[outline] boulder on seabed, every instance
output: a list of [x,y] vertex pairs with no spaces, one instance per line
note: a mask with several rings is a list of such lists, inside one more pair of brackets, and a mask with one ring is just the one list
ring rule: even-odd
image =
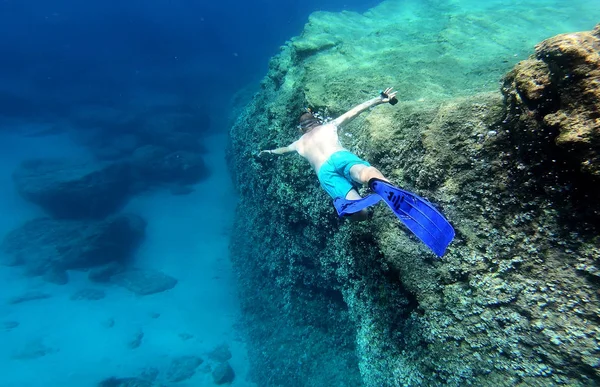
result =
[[234,378],[235,378],[235,374],[232,368],[229,363],[226,361],[221,363],[215,367],[212,373],[214,383],[219,385],[233,382]]
[[202,364],[203,360],[196,356],[181,356],[173,359],[166,373],[166,378],[171,382],[178,382],[186,380],[191,378],[195,373],[197,367]]
[[160,385],[154,383],[154,382],[137,377],[127,377],[119,378],[115,377],[111,377],[101,381],[98,385],[98,387],[159,387]]
[[144,269],[130,269],[116,274],[111,277],[110,281],[116,285],[124,287],[138,295],[143,296],[166,291],[174,287],[178,281],[172,277],[159,271]]
[[211,360],[222,363],[228,361],[232,356],[228,344],[224,343],[214,348],[208,355]]
[[146,367],[141,370],[140,376],[132,377],[111,377],[103,380],[96,386],[101,387],[167,387],[160,383],[156,382],[159,372],[155,367]]
[[53,348],[45,344],[43,338],[37,338],[29,341],[22,349],[18,350],[13,354],[12,358],[18,360],[28,360],[37,359],[53,353],[58,352],[58,348]]
[[144,235],[146,223],[143,219],[136,215],[129,214],[110,217],[102,221],[56,220],[48,218],[41,218],[30,221],[9,233],[2,242],[1,247],[11,259],[3,263],[10,265],[24,265],[30,274],[55,277],[57,272],[73,269],[83,269],[115,262],[125,262],[141,241]]
[[505,77],[503,90],[509,109],[518,130],[513,134],[520,142],[521,152],[528,153],[527,157],[541,164],[560,165],[560,169],[567,169],[562,164],[574,163],[586,179],[592,178],[596,183],[600,177],[600,121],[599,117],[600,99],[600,23],[593,31],[563,34],[548,39],[537,45],[535,54],[520,63]]
[[13,178],[20,196],[40,206],[52,216],[58,218],[78,219],[93,218],[102,218],[114,212],[125,203],[130,192],[130,184],[131,178],[129,165],[125,163],[99,164],[84,162],[76,162],[59,159],[34,159],[25,161],[13,172]]
[[105,265],[99,266],[91,269],[88,274],[88,278],[91,282],[102,283],[108,283],[113,275],[125,269],[122,264],[118,262],[113,261]]

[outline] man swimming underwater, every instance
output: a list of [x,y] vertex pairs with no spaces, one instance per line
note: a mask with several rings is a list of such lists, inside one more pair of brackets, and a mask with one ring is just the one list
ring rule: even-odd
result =
[[[333,121],[325,122],[310,112],[306,112],[300,117],[299,126],[303,134],[298,140],[285,147],[261,151],[259,155],[272,154],[280,155],[291,152],[296,152],[310,163],[316,173],[322,187],[334,200],[334,204],[340,216],[350,215],[353,220],[367,220],[366,208],[383,199],[390,207],[404,224],[439,256],[442,256],[447,246],[454,237],[454,230],[439,212],[427,201],[411,193],[390,184],[380,171],[342,146],[338,134],[338,128],[347,123],[368,109],[378,105],[388,103],[395,105],[398,101],[392,88],[388,88],[376,97],[356,106]],[[374,193],[362,199],[356,188],[356,184],[369,186]]]

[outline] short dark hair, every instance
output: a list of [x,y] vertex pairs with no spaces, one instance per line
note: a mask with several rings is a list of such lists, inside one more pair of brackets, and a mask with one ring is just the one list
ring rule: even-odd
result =
[[305,112],[305,113],[301,115],[299,119],[299,123],[298,127],[302,130],[303,134],[309,131],[315,127],[321,125],[322,121],[311,113],[309,112]]
[[304,121],[310,120],[315,118],[311,113],[307,112],[306,112],[300,116],[299,121],[300,124]]

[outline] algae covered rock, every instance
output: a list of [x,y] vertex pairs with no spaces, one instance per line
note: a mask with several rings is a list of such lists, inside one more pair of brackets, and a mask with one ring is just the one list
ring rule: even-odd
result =
[[190,378],[194,375],[197,368],[201,365],[203,361],[201,358],[194,356],[181,356],[173,359],[166,372],[166,378],[171,382],[180,382],[186,380]]
[[547,114],[543,119],[545,125],[558,128],[559,134],[555,141],[558,146],[577,155],[581,163],[581,168],[596,177],[600,177],[600,122],[599,118],[600,102],[600,23],[594,31],[560,35],[540,43],[536,48],[536,57],[545,62],[551,70],[552,83],[554,88],[560,90],[559,100],[560,105],[557,111]]
[[[600,178],[600,123],[598,116],[600,103],[600,24],[594,31],[565,34],[545,40],[536,46],[535,54],[528,59],[518,64],[512,72],[506,77],[504,89],[513,117],[524,123],[531,133],[526,136],[530,138],[529,152],[544,148],[543,144],[548,143],[555,145],[557,149],[546,149],[540,157],[552,157],[558,163],[578,162],[580,170],[594,179]],[[541,144],[533,144],[534,140]]]
[[2,247],[10,258],[10,262],[5,262],[14,265],[23,265],[30,274],[39,275],[51,275],[47,278],[56,278],[56,272],[64,272],[65,270],[89,268],[113,262],[125,262],[144,237],[146,222],[138,216],[131,214],[124,214],[110,217],[101,221],[57,220],[46,218],[35,219],[10,232],[3,240]]
[[505,77],[503,91],[508,107],[506,120],[513,129],[508,136],[522,164],[519,171],[512,174],[523,185],[553,193],[557,202],[569,202],[575,212],[588,212],[588,218],[600,218],[600,208],[593,198],[600,185],[600,94],[600,24],[594,31],[564,34],[545,40],[536,46],[535,54],[520,63]]
[[[562,159],[549,157],[571,147],[557,141],[559,129],[543,118],[562,109],[593,117],[594,108],[581,85],[568,90],[569,103],[556,104],[566,84],[553,84],[555,71],[545,71],[558,63],[536,57],[542,52],[551,58],[556,43],[541,44],[532,60],[517,64],[500,93],[497,82],[516,64],[512,41],[523,42],[516,28],[497,40],[471,39],[476,29],[492,30],[514,18],[514,11],[496,10],[491,24],[489,15],[468,16],[448,5],[443,14],[425,14],[432,9],[412,3],[386,2],[363,15],[316,13],[300,37],[292,39],[271,62],[260,90],[233,125],[228,160],[240,198],[231,245],[233,265],[238,274],[254,379],[258,384],[298,386],[345,385],[388,386],[442,386],[593,385],[600,382],[598,338],[600,230],[597,216],[588,214],[580,199],[593,190],[582,190],[583,175],[594,177],[573,154]],[[342,144],[376,166],[393,182],[426,198],[447,215],[457,232],[445,258],[436,261],[384,206],[376,207],[371,221],[359,225],[339,220],[306,162],[298,157],[255,158],[256,151],[286,145],[297,139],[297,117],[306,105],[333,117],[376,95],[378,88],[396,85],[404,96],[396,106],[380,106],[340,129]],[[594,47],[590,34],[575,40],[584,49],[568,48],[572,58]],[[433,21],[417,34],[408,13]],[[529,55],[540,38],[518,52]],[[535,22],[553,19],[541,10]]]
[[20,195],[26,199],[40,206],[51,215],[58,218],[80,219],[85,218],[102,218],[112,213],[124,204],[130,192],[130,171],[127,165],[122,163],[104,164],[97,164],[54,159],[37,159],[24,161],[13,174],[13,179]]
[[224,362],[229,360],[232,356],[228,345],[227,344],[223,344],[214,348],[208,355],[211,360],[218,362]]
[[212,374],[213,380],[215,384],[220,385],[234,382],[235,374],[229,362],[225,361],[225,362],[220,363],[213,369]]

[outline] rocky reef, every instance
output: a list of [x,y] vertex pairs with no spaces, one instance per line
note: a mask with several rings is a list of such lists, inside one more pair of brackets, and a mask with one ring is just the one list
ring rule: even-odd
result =
[[584,213],[597,219],[600,214],[594,195],[600,183],[600,57],[600,28],[596,27],[595,31],[560,35],[545,41],[536,46],[535,54],[528,59],[519,63],[505,78],[503,90],[508,110],[507,120],[514,129],[509,136],[515,152],[524,163],[531,167],[526,170],[533,179],[529,179],[520,174],[519,180],[530,186],[536,186],[554,197],[556,202],[569,201],[579,203],[581,207],[572,212],[576,214]]
[[117,163],[105,165],[98,165],[59,159],[33,159],[23,161],[13,174],[13,179],[18,191],[22,197],[40,206],[54,217],[76,219],[102,218],[114,212],[121,207],[129,195],[131,175],[129,166],[123,163]]
[[[492,28],[476,17],[452,13],[423,34],[435,40],[420,57],[410,46],[410,28],[400,29],[387,14],[415,14],[426,19],[437,15],[419,14],[419,8],[398,11],[394,2],[387,2],[363,15],[314,13],[302,36],[290,40],[274,58],[258,92],[232,126],[229,163],[240,197],[230,253],[238,276],[254,381],[261,385],[280,386],[464,386],[588,386],[600,383],[600,218],[594,193],[598,191],[599,31],[568,34],[542,41],[530,58],[517,64],[503,61],[503,44],[470,61],[459,61],[462,50],[471,52],[465,29]],[[399,86],[402,101],[395,106],[381,106],[358,118],[340,132],[344,145],[379,168],[395,183],[431,200],[446,214],[458,233],[446,256],[438,261],[407,232],[385,206],[376,207],[372,220],[356,224],[339,219],[306,161],[294,156],[267,159],[255,157],[258,150],[290,144],[299,135],[295,122],[305,105],[335,117],[376,94],[378,89],[391,85]],[[426,61],[433,51],[445,50],[441,60],[430,66]],[[341,22],[349,31],[327,27]],[[441,65],[452,66],[455,71],[440,70]],[[508,16],[497,10],[496,20]]]
[[66,270],[85,269],[111,263],[125,264],[144,237],[146,225],[145,221],[137,215],[129,214],[120,214],[101,221],[74,221],[56,220],[49,218],[38,218],[30,221],[9,233],[0,244],[2,251],[7,253],[7,261],[2,263],[17,266],[24,266],[28,274],[37,275],[43,275],[48,281],[65,284],[68,280]]

